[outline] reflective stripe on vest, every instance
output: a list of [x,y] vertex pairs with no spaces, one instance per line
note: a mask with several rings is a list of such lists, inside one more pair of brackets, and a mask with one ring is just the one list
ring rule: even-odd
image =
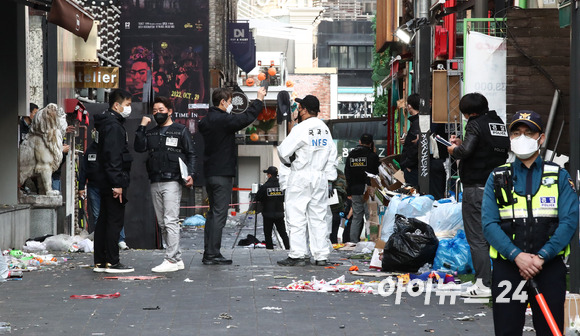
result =
[[[558,202],[559,192],[558,187],[559,167],[551,164],[544,164],[543,169],[540,186],[537,192],[532,198],[532,208],[531,210],[533,218],[558,218]],[[526,195],[522,196],[512,191],[513,199],[517,200],[515,204],[508,206],[499,209],[499,214],[502,221],[517,219],[523,219],[528,218],[528,213]],[[490,257],[494,259],[500,256],[504,259],[506,259],[503,255],[499,254],[496,249],[490,246]],[[559,255],[563,254],[568,256],[570,248],[569,244]],[[507,164],[499,167],[506,167],[511,170],[511,164]],[[502,194],[506,196],[505,190],[501,190]],[[512,241],[516,238],[513,236]]]

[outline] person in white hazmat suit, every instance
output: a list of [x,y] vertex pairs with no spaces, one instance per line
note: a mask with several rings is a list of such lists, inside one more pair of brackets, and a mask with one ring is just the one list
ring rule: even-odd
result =
[[310,262],[309,253],[314,259],[316,265],[325,266],[332,248],[329,238],[329,231],[326,219],[328,208],[328,199],[332,190],[332,181],[336,179],[337,155],[337,150],[329,129],[317,116],[319,111],[319,101],[314,95],[308,95],[302,99],[297,98],[298,108],[298,124],[294,126],[289,134],[278,147],[278,154],[282,163],[291,168],[286,182],[285,209],[286,224],[289,231],[290,249],[288,258],[277,262],[281,266],[304,266]]

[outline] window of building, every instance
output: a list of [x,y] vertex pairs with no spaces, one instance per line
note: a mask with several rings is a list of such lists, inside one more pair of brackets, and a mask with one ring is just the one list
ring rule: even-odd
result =
[[330,46],[329,50],[330,66],[342,69],[370,69],[370,66],[372,58],[372,46]]

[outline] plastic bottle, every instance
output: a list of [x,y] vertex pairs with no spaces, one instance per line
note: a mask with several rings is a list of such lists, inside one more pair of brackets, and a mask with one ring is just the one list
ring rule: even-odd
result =
[[9,270],[8,265],[4,256],[2,255],[0,255],[0,281],[5,281],[5,280],[9,275]]
[[14,270],[10,270],[8,274],[8,278],[22,278],[23,276],[23,272],[21,270],[17,270],[13,269]]

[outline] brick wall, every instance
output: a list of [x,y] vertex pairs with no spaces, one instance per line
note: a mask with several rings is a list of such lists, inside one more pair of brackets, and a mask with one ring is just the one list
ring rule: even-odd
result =
[[301,98],[309,94],[314,95],[320,100],[320,111],[318,115],[319,119],[330,120],[330,74],[314,74],[310,75],[306,74],[301,74],[299,75],[289,75],[289,79],[294,83],[294,91],[293,96],[296,97]]

